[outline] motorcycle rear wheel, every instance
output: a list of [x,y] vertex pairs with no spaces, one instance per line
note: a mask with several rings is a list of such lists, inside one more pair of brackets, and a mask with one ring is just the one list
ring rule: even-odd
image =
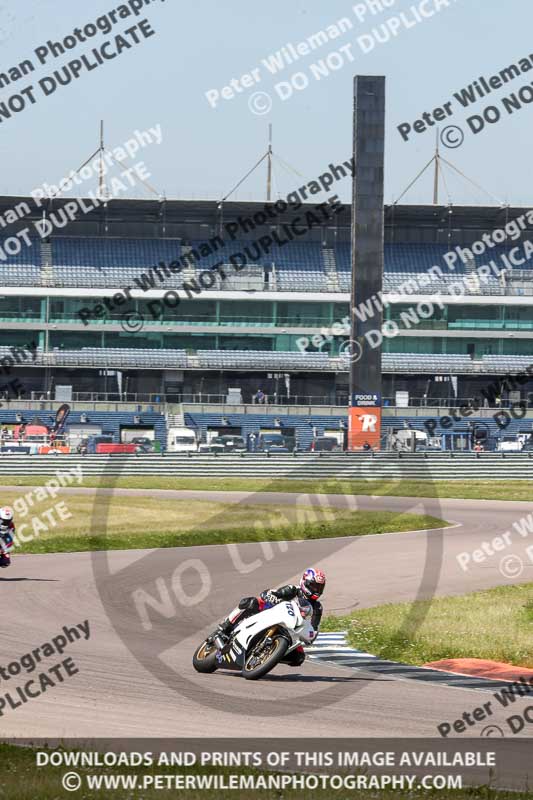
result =
[[[271,645],[258,656],[254,656],[255,651],[261,642],[257,643],[246,660],[242,673],[246,680],[255,680],[261,678],[269,672],[281,661],[289,647],[289,642],[282,634],[274,637]],[[259,661],[258,664],[253,662]]]
[[198,647],[193,656],[192,662],[195,670],[201,673],[211,673],[217,670],[218,664],[216,656],[217,649],[215,645],[210,643],[206,640]]

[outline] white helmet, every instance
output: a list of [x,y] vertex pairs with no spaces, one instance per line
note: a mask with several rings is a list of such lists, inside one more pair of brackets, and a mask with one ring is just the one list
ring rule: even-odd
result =
[[7,506],[0,508],[0,523],[5,523],[9,522],[13,520],[13,512],[11,508]]

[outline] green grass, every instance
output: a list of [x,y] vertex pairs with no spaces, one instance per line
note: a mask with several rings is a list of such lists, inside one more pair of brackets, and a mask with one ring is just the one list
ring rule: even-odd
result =
[[[219,800],[230,797],[236,800],[254,800],[258,798],[286,798],[290,800],[331,800],[332,795],[339,800],[390,800],[407,797],[405,793],[390,791],[336,791],[316,789],[310,794],[309,790],[286,790],[282,794],[263,791],[235,790],[228,792],[188,790],[182,791],[149,788],[141,790],[123,789],[88,790],[85,785],[79,792],[68,792],[62,788],[61,779],[65,773],[73,771],[71,767],[36,767],[35,749],[0,743],[0,760],[2,764],[2,780],[0,786],[0,800],[64,800],[71,797],[128,800],[135,798],[150,800],[178,796],[191,800]],[[125,767],[121,768],[73,768],[84,779],[89,775],[148,775],[215,774],[227,776],[234,774],[266,774],[258,771],[239,769],[196,767],[185,768],[157,766],[140,768]],[[533,792],[498,792],[487,787],[469,789],[436,791],[420,790],[408,795],[421,800],[512,800],[533,800]]]
[[[159,548],[180,546],[343,537],[442,527],[448,524],[434,517],[390,512],[358,511],[300,504],[293,506],[262,505],[194,500],[161,499],[148,496],[108,496],[102,501],[92,495],[65,494],[61,498],[64,520],[55,511],[51,518],[49,509],[54,507],[54,501],[47,499],[35,504],[23,515],[24,509],[16,494],[12,491],[3,493],[1,502],[14,505],[21,513],[16,514],[17,530],[21,538],[21,546],[14,552],[31,553],[68,552],[94,550]],[[23,542],[34,532],[39,533],[30,542]],[[36,529],[34,520],[38,520],[39,525]],[[41,529],[44,523],[49,530]]]
[[[292,479],[266,480],[239,478],[185,478],[146,475],[129,477],[86,477],[81,485],[88,487],[155,489],[188,489],[210,491],[288,492],[293,493],[323,493],[357,495],[428,497],[533,501],[533,482],[525,480],[493,481],[464,481],[424,480],[304,480]],[[42,485],[53,476],[6,476],[0,478],[1,485],[20,486],[33,486]],[[58,460],[57,469],[63,468]]]
[[533,583],[516,586],[507,586],[456,597],[444,597],[425,602],[388,604],[368,609],[362,609],[342,617],[328,617],[323,623],[322,630],[347,630],[349,642],[355,647],[387,659],[417,665],[450,658],[475,658],[499,661],[533,669]]

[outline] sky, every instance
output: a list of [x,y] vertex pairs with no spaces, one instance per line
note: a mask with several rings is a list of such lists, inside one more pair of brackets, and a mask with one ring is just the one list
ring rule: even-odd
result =
[[[271,0],[267,3],[153,0],[134,16],[118,20],[109,34],[101,33],[55,57],[48,50],[41,65],[35,50],[59,41],[123,5],[115,0],[93,0],[89,5],[62,0],[7,0],[0,2],[0,73],[7,73],[28,58],[36,69],[0,90],[0,108],[26,87],[33,86],[34,104],[25,95],[25,107],[0,123],[0,194],[25,195],[43,183],[55,184],[98,148],[99,121],[104,118],[107,148],[121,146],[134,133],[161,125],[162,143],[144,147],[141,154],[152,188],[169,199],[219,199],[226,196],[267,150],[269,124],[273,125],[274,197],[285,195],[323,173],[330,164],[351,158],[353,75],[385,75],[387,88],[385,201],[394,202],[432,157],[437,140],[436,124],[404,140],[398,129],[449,103],[439,130],[442,157],[471,179],[478,189],[445,165],[440,200],[454,204],[531,204],[531,133],[533,126],[533,68],[464,109],[454,95],[482,76],[488,81],[512,64],[533,62],[533,5],[525,0],[372,0],[359,3],[336,0]],[[46,96],[39,83],[67,64],[110,40],[106,53],[116,53],[116,34],[133,45],[89,72],[84,66],[78,79]],[[264,200],[266,196],[266,162],[230,198],[237,200]],[[264,62],[290,43],[302,52],[298,60],[272,75]],[[432,176],[428,172],[403,198],[408,203],[432,202]],[[304,52],[307,39],[322,31],[329,31],[328,42]],[[488,105],[498,119],[473,133]],[[503,99],[521,91],[519,107],[511,114]],[[234,78],[241,89],[229,100],[220,96]],[[150,192],[138,183],[127,196],[150,198]],[[350,184],[347,180],[336,188],[342,200],[350,199]],[[143,21],[153,35],[124,32]],[[341,19],[350,23],[336,39],[332,37]]]

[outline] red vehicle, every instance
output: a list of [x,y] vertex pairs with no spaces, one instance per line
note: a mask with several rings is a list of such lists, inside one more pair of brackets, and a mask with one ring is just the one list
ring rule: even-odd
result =
[[139,446],[134,443],[109,443],[104,442],[96,444],[95,451],[98,454],[106,453],[107,454],[122,454],[126,453],[133,454],[137,452]]

